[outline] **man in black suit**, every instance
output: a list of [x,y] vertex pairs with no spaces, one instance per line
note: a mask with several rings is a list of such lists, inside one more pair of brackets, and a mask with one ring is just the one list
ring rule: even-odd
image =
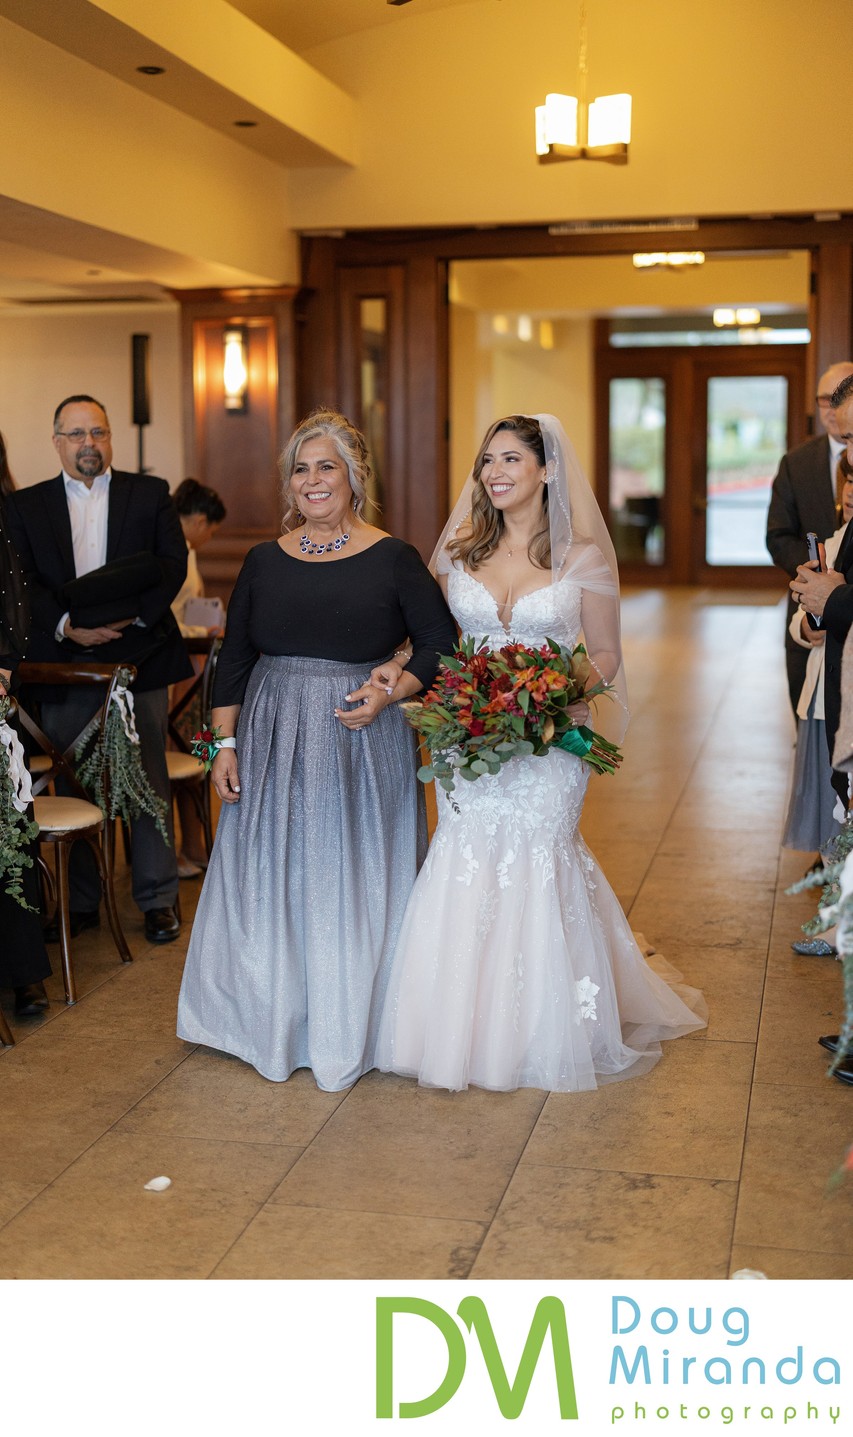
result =
[[[825,730],[831,757],[840,718],[841,694],[841,660],[844,644],[853,622],[853,524],[849,524],[841,544],[832,571],[819,573],[810,564],[800,563],[789,587],[796,602],[802,602],[808,612],[820,618],[825,632]],[[838,385],[831,397],[833,421],[840,441],[846,446],[848,459],[853,461],[853,367],[850,372]],[[837,790],[846,803],[848,787],[848,774],[836,773],[834,780]]]
[[[128,662],[138,668],[133,695],[143,763],[154,791],[166,801],[171,835],[171,803],[165,755],[168,684],[192,675],[189,660],[170,606],[186,575],[187,551],[179,521],[164,479],[113,471],[110,424],[104,406],[87,394],[64,400],[55,411],[53,440],[63,471],[55,478],[16,492],[8,501],[8,528],[28,580],[33,623],[27,657],[33,661],[62,663],[82,658],[110,663]],[[179,926],[175,911],[178,881],[174,843],[165,845],[151,817],[143,816],[132,824],[133,897],[144,915],[146,938],[163,944],[178,937]],[[153,557],[143,588],[126,598],[126,616],[106,624],[74,622],[62,586],[111,562],[144,554]],[[59,748],[67,748],[103,700],[95,689],[58,688],[46,692],[42,705],[43,727]],[[97,925],[100,887],[92,855],[83,844],[72,850],[71,881],[72,933]]]
[[[831,761],[833,757],[841,710],[841,668],[844,645],[853,624],[853,521],[842,539],[832,572],[818,572],[810,565],[799,565],[790,586],[796,602],[801,601],[808,612],[820,617],[825,633],[825,727]],[[840,382],[830,398],[837,434],[846,447],[848,461],[853,463],[853,372]],[[853,1055],[847,1054],[834,1071],[837,1079],[846,1085],[853,1086]],[[848,791],[848,773],[833,770],[833,783],[846,807]],[[838,1034],[819,1039],[823,1046],[834,1052],[838,1049]]]
[[[773,560],[793,578],[799,565],[807,560],[805,535],[814,531],[822,542],[832,534],[840,521],[837,517],[837,469],[844,447],[839,435],[836,412],[830,404],[833,392],[842,380],[853,373],[853,361],[834,363],[821,377],[818,384],[817,406],[826,434],[807,441],[783,456],[773,483],[767,523],[766,543]],[[786,630],[786,661],[790,696],[795,715],[805,676],[808,650],[797,645],[787,629],[796,606],[789,596]]]

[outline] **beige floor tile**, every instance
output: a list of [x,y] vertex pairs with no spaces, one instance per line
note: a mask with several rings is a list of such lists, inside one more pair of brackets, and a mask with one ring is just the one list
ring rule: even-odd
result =
[[772,906],[771,893],[754,884],[752,894],[744,884],[734,892],[703,886],[684,892],[653,877],[645,881],[631,910],[632,927],[642,929],[679,968],[681,955],[695,947],[724,948],[754,952],[757,947],[762,960],[766,951],[766,939],[759,936],[769,923]]
[[841,1163],[851,1140],[851,1103],[849,1090],[834,1080],[825,1078],[819,1064],[812,1086],[780,1086],[757,1083],[753,1087],[735,1234],[738,1245],[781,1246],[795,1250],[853,1254],[853,1184],[836,1191],[828,1191],[828,1181]]
[[[0,1278],[198,1278],[207,1276],[254,1216],[299,1153],[298,1149],[252,1144],[217,1143],[108,1133],[0,1232]],[[144,1183],[158,1175],[170,1176],[173,1186],[164,1193],[145,1192]]]
[[779,860],[778,844],[765,834],[751,829],[744,832],[712,833],[711,837],[701,828],[692,833],[667,831],[660,840],[655,855],[656,860],[671,859],[692,864],[683,881],[689,886],[698,879],[709,877],[717,884],[721,873],[732,873],[735,882],[767,882],[775,884]]
[[[31,1200],[41,1191],[44,1184],[37,1182],[26,1182],[2,1176],[0,1180],[0,1229],[22,1211]],[[0,1139],[0,1161],[2,1161],[2,1139]]]
[[86,1124],[81,1115],[74,1124],[57,1118],[49,1107],[42,1115],[19,1116],[13,1111],[0,1111],[0,1170],[3,1182],[23,1186],[31,1197],[57,1177],[104,1133],[106,1125],[102,1117]]
[[734,1183],[665,1176],[548,1168],[530,1163],[518,1169],[471,1271],[472,1278],[602,1279],[655,1278],[719,1278],[727,1275],[737,1188]]
[[766,1084],[801,1084],[812,1088],[818,1075],[825,1071],[831,1057],[818,1044],[817,1039],[821,1034],[838,1033],[843,1017],[844,1006],[840,974],[823,970],[823,974],[795,975],[786,978],[770,976],[765,990],[756,1061],[755,1081]]
[[643,1077],[604,1086],[594,1093],[549,1095],[518,1169],[533,1165],[737,1180],[739,1172],[752,1068],[752,1049],[746,1044],[668,1042],[659,1065]]
[[243,1279],[400,1278],[424,1280],[467,1277],[484,1235],[485,1226],[476,1222],[318,1208],[289,1208],[267,1205],[255,1218],[212,1274],[216,1278]]
[[90,1033],[73,1033],[64,1022],[49,1025],[30,1040],[9,1052],[0,1061],[0,1125],[7,1114],[38,1132],[41,1128],[88,1132],[109,1126],[186,1058],[186,1046],[172,1036],[134,1040],[107,1033],[94,1042]]
[[544,1102],[546,1094],[530,1089],[504,1094],[473,1089],[455,1094],[419,1087],[411,1080],[370,1074],[357,1085],[271,1199],[275,1204],[354,1209],[485,1221],[493,1216]]
[[752,1044],[757,1041],[764,984],[764,971],[762,955],[739,947],[726,949],[707,948],[697,945],[688,945],[680,950],[668,952],[689,985],[701,989],[709,1008],[709,1026],[702,1034],[693,1035],[691,1042],[703,1038]]
[[159,1134],[259,1143],[281,1143],[303,1147],[312,1141],[344,1100],[347,1094],[320,1092],[308,1071],[298,1071],[285,1083],[271,1083],[249,1065],[229,1055],[199,1049],[191,1053],[184,1063],[128,1112],[117,1126],[118,1131],[149,1135]]
[[128,1038],[138,1036],[142,1038],[163,1034],[171,1037],[175,1035],[177,1002],[185,956],[169,945],[161,950],[153,949],[151,955],[143,955],[132,964],[122,967],[111,979],[86,993],[75,1006],[62,1012],[61,1016],[69,1032],[90,1034],[97,1039],[106,1034]]
[[735,1244],[732,1250],[730,1275],[745,1267],[764,1273],[770,1279],[795,1279],[846,1280],[853,1278],[853,1254],[787,1250],[783,1248],[748,1246]]

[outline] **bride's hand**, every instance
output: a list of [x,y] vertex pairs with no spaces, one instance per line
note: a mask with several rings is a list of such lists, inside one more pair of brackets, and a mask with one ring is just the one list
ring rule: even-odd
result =
[[568,706],[566,711],[570,716],[575,727],[585,726],[588,722],[590,715],[590,708],[588,704],[583,701],[579,701]]
[[369,682],[373,687],[380,688],[390,697],[396,687],[403,672],[403,666],[395,659],[391,659],[371,671]]
[[334,709],[335,715],[344,726],[353,731],[363,728],[370,724],[391,701],[386,685],[374,687],[370,678],[360,688],[345,696],[348,702],[358,703],[359,707],[351,710]]

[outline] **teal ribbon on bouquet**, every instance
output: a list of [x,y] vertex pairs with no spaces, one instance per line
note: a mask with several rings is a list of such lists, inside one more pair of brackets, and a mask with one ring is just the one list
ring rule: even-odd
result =
[[622,754],[618,747],[586,726],[581,725],[565,731],[559,740],[555,742],[555,746],[587,762],[599,773],[614,774],[622,760]]

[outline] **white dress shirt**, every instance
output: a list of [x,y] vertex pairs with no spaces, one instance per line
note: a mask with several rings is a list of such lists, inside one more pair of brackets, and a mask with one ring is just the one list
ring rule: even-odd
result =
[[[106,564],[109,499],[110,469],[95,478],[91,486],[71,477],[63,469],[62,473],[71,526],[75,573],[78,578]],[[60,642],[64,636],[64,627],[71,611],[64,613],[57,626],[55,636]]]
[[841,440],[835,439],[832,435],[828,436],[830,453],[829,460],[830,474],[833,502],[836,502],[836,481],[838,469],[838,464],[841,457],[845,452],[847,446]]

